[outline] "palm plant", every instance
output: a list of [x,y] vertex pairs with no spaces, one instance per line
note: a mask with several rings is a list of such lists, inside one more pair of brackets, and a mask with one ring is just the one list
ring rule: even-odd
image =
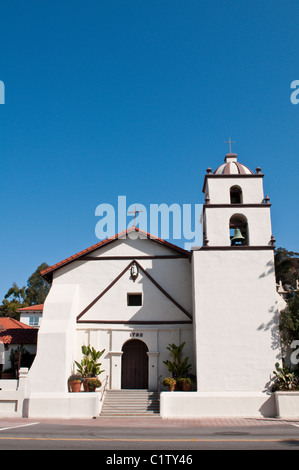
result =
[[83,356],[81,363],[74,361],[77,367],[77,371],[85,378],[90,377],[96,377],[105,371],[100,369],[101,365],[98,361],[104,352],[106,350],[104,349],[101,351],[96,351],[94,347],[87,346],[83,345],[81,349]]
[[169,372],[171,373],[173,378],[178,378],[186,376],[189,371],[193,366],[188,362],[189,360],[188,356],[182,359],[182,352],[185,345],[185,341],[178,346],[173,343],[169,344],[168,349],[172,357],[173,361],[167,360],[162,362],[167,366]]

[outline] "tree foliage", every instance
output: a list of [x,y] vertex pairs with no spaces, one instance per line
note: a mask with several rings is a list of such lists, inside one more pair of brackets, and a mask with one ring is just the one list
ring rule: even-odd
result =
[[284,347],[288,347],[294,340],[299,340],[299,293],[297,292],[294,297],[288,300],[286,308],[280,313],[280,319],[279,324],[281,335],[281,339],[283,343]]
[[34,305],[43,304],[50,288],[50,284],[41,277],[40,272],[48,267],[47,263],[42,263],[28,279],[27,286],[20,287],[14,282],[5,296],[0,307],[0,316],[9,317],[19,320],[20,315],[17,312],[18,309]]
[[299,253],[295,252],[290,252],[284,248],[279,247],[275,252],[275,264],[276,278],[277,282],[282,281],[282,285],[287,284],[295,286],[296,280],[299,279]]
[[46,297],[49,291],[50,285],[39,273],[44,270],[48,267],[47,263],[42,263],[36,270],[29,278],[27,282],[27,287],[25,292],[26,294],[26,301],[29,302],[29,305],[36,305],[44,303]]
[[287,304],[285,309],[280,312],[279,323],[280,333],[283,351],[285,356],[286,356],[292,342],[299,339],[299,292],[295,290],[296,288],[296,282],[299,278],[299,253],[294,252],[290,252],[283,248],[278,248],[275,252],[275,259],[276,281],[282,281],[282,285],[287,285],[291,286],[293,290],[290,289],[286,300]]

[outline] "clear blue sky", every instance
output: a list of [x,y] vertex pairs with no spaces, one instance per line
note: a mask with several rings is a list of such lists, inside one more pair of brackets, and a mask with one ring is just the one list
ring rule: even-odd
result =
[[116,204],[118,195],[126,195],[128,204],[139,202],[147,207],[152,203],[203,204],[202,186],[206,168],[215,168],[222,163],[229,146],[223,142],[230,137],[237,142],[233,148],[240,161],[254,170],[258,165],[263,169],[265,192],[271,198],[273,232],[278,245],[298,252],[298,162],[299,106],[290,103],[291,82],[299,78],[299,38],[298,29],[299,3],[294,1],[221,0],[205,2],[197,0],[42,0],[2,0],[0,7],[0,78],[5,84],[5,105],[0,105],[1,207],[1,251],[0,302],[13,282],[23,285],[41,262],[53,264],[99,241],[95,235],[95,208],[102,203]]

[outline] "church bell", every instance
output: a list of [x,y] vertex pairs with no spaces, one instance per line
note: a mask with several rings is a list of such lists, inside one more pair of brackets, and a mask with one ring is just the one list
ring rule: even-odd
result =
[[245,241],[245,239],[242,234],[239,228],[236,228],[234,232],[234,235],[231,241],[232,243],[232,245],[241,244]]

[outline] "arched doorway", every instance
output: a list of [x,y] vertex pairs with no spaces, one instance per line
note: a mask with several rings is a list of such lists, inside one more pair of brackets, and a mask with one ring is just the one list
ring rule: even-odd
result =
[[147,356],[148,349],[144,342],[134,339],[126,342],[123,346],[121,383],[121,389],[148,389],[148,354]]

